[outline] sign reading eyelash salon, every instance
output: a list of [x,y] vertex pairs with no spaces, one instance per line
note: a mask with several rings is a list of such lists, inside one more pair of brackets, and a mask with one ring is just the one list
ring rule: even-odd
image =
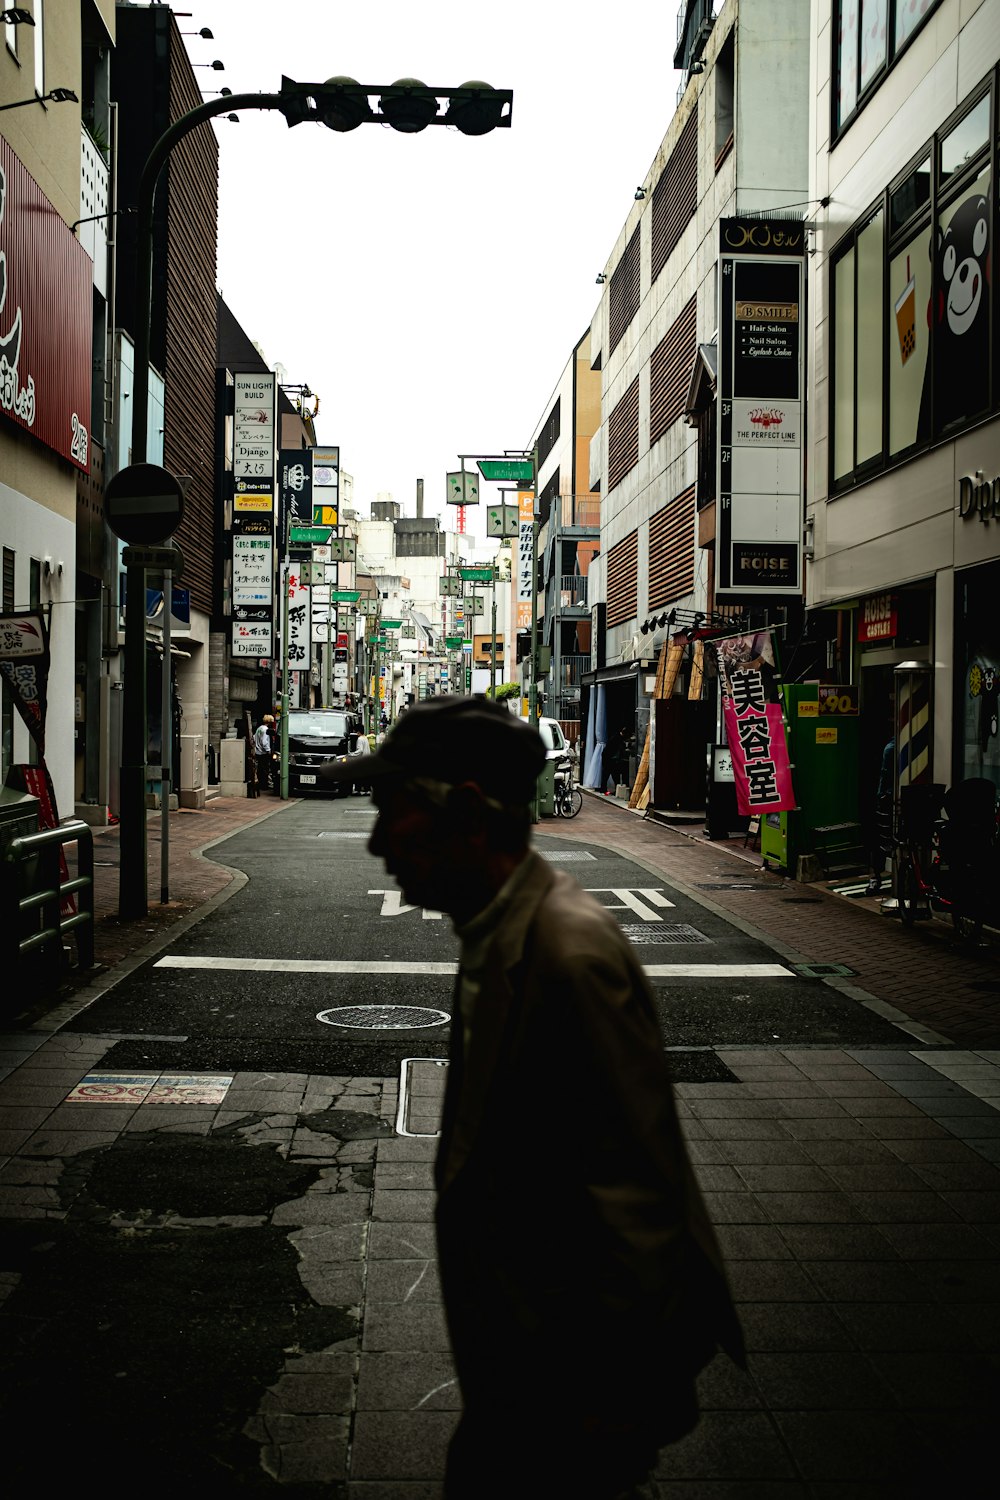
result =
[[725,219],[720,221],[720,340],[718,386],[718,496],[716,593],[719,598],[801,594],[802,586],[803,463],[803,225],[798,221]]

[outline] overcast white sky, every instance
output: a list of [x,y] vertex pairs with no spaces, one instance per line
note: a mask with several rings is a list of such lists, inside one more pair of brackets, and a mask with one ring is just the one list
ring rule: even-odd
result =
[[179,0],[192,14],[177,12],[182,33],[210,26],[215,39],[186,38],[193,63],[222,59],[226,70],[196,69],[205,90],[277,91],[282,73],[304,82],[345,74],[371,85],[413,76],[440,88],[477,78],[514,91],[513,126],[476,139],[436,126],[410,137],[370,123],[343,135],[307,123],[290,130],[277,112],[243,113],[238,124],[220,121],[219,285],[226,302],[267,359],[320,395],[319,441],[338,444],[362,514],[379,492],[389,491],[413,515],[417,477],[425,479],[425,512],[453,519],[444,502],[445,475],[461,454],[526,447],[570,351],[589,324],[600,295],[595,276],[602,270],[674,112],[677,84],[672,62],[679,0],[206,0]]

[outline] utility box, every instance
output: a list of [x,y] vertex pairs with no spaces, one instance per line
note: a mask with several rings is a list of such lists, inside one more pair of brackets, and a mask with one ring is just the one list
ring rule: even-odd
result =
[[220,741],[220,767],[219,794],[228,797],[246,797],[247,792],[246,775],[246,748],[244,739],[227,738]]
[[4,859],[10,844],[14,839],[39,833],[39,799],[33,795],[12,786],[4,785],[0,790],[0,860]]
[[204,807],[206,799],[206,788],[204,738],[200,735],[180,735],[180,784],[179,801],[181,807],[196,808]]

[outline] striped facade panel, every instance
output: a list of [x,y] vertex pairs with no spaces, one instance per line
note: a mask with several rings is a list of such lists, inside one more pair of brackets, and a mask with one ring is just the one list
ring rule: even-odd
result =
[[[176,535],[185,559],[183,585],[190,590],[193,605],[210,613],[215,590],[216,500],[214,490],[217,301],[216,284],[216,243],[218,168],[218,146],[212,126],[208,122],[181,141],[171,153],[167,169],[167,234],[165,438],[165,466],[173,472],[193,476],[185,498],[184,516]],[[179,32],[171,26],[170,117],[174,120],[201,102]]]
[[636,314],[640,303],[640,264],[641,224],[635,230],[611,278],[609,304],[609,354],[614,352]]
[[663,607],[690,593],[694,588],[695,506],[695,486],[691,486],[676,497],[651,518],[649,528],[648,585],[648,603],[651,610]]
[[606,624],[609,628],[635,618],[637,613],[637,532],[633,532],[611,548],[608,555]]
[[697,299],[695,295],[688,303],[652,352],[650,363],[650,447],[654,444],[683,413],[697,347],[696,341]]
[[654,189],[652,201],[651,279],[655,282],[696,210],[698,198],[698,117],[696,108],[683,128],[662,174]]
[[639,379],[637,375],[610,413],[608,428],[608,458],[607,489],[609,494],[635,466],[638,460],[638,433]]

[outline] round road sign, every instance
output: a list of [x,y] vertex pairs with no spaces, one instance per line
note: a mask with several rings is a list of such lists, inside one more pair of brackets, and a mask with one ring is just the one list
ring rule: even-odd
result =
[[105,490],[105,517],[112,532],[124,542],[136,544],[161,542],[170,537],[179,525],[183,514],[183,492],[177,477],[159,465],[141,463],[125,467],[109,481]]

